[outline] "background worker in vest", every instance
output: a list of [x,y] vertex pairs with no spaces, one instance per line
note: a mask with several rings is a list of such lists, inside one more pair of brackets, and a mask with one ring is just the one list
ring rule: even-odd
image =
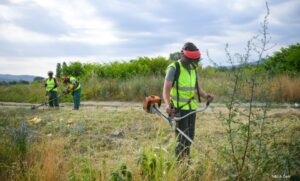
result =
[[54,107],[58,108],[59,106],[58,94],[57,93],[58,82],[53,76],[53,71],[48,71],[48,79],[47,79],[45,84],[46,90],[46,94],[49,98],[49,105],[50,107]]
[[[168,66],[163,89],[163,98],[166,105],[166,111],[169,115],[176,114],[176,116],[183,116],[197,109],[197,105],[200,100],[200,96],[206,99],[210,102],[213,100],[213,95],[207,93],[203,90],[199,88],[197,81],[198,80],[197,67],[201,57],[200,51],[198,49],[193,43],[188,42],[184,44],[181,53],[181,59],[175,62]],[[196,114],[193,114],[175,123],[177,127],[193,140],[194,139],[195,127]],[[177,145],[175,153],[179,160],[185,158],[189,159],[191,143],[183,136],[176,131],[177,141]]]
[[69,77],[64,77],[63,79],[63,83],[66,84],[67,84],[67,89],[63,92],[66,94],[72,93],[73,97],[74,105],[74,110],[79,110],[80,102],[81,86],[80,84],[75,77],[71,76]]

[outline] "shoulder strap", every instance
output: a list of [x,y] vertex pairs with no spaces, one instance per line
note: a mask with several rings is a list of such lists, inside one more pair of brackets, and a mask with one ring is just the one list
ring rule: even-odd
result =
[[175,63],[175,72],[174,79],[172,85],[173,88],[175,84],[175,83],[179,81],[178,80],[180,72],[180,66],[178,61],[176,62]]
[[197,69],[195,69],[196,77],[196,87],[198,99],[199,102],[201,102],[200,91],[198,81],[198,76]]
[[175,62],[175,74],[172,86],[173,88],[175,83],[176,83],[176,87],[177,99],[177,108],[179,108],[179,85],[178,81],[180,73],[180,68],[179,61]]

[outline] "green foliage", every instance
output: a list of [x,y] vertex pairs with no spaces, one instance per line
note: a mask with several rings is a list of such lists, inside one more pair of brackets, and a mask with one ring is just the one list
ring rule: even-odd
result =
[[162,91],[163,80],[162,76],[144,76],[140,77],[135,77],[131,79],[125,80],[119,79],[121,80],[115,79],[100,79],[93,78],[86,81],[83,85],[83,98],[89,100],[117,100],[132,101],[143,100],[144,97],[150,95],[160,95]]
[[62,73],[64,76],[68,75],[69,71],[68,73],[68,66],[66,62],[63,62],[62,67]]
[[26,124],[24,123],[22,123],[19,127],[12,130],[12,142],[15,150],[17,155],[23,156],[26,155],[26,154],[28,150],[28,145],[29,131]]
[[83,79],[87,79],[91,77],[95,77],[103,79],[105,78],[120,79],[129,79],[136,76],[157,75],[161,75],[165,73],[166,68],[171,62],[163,57],[150,58],[146,57],[141,57],[133,61],[127,62],[114,62],[106,64],[95,64],[97,63],[92,64],[88,63],[86,64],[82,64],[79,62],[73,62],[69,65],[63,63],[63,75],[72,75],[79,78]]
[[110,180],[113,181],[132,181],[132,174],[128,169],[126,165],[127,164],[122,164],[119,169],[114,170],[111,174]]
[[299,73],[300,69],[300,45],[298,42],[297,44],[288,46],[287,48],[281,48],[280,51],[276,52],[271,56],[266,59],[263,64],[263,67],[271,73],[272,75],[277,74],[287,73],[292,75],[296,75]]
[[68,65],[65,63],[63,63],[63,75],[66,76],[70,76],[79,77],[83,75],[84,71],[83,65],[78,61],[76,62],[71,62],[70,65]]
[[[82,159],[77,158],[73,160],[72,159],[71,166],[69,176],[69,180],[72,181],[76,181],[80,180],[89,181],[91,180],[92,181],[96,180],[97,176],[97,174],[98,170],[92,167],[92,163],[89,160],[81,158]],[[78,168],[80,169],[75,169]]]
[[57,63],[56,72],[56,78],[61,78],[62,72],[62,68],[60,63]]
[[176,164],[176,159],[173,155],[169,155],[164,152],[163,149],[159,149],[157,152],[153,149],[151,150],[144,150],[143,153],[138,160],[138,166],[140,167],[141,173],[142,176],[144,180],[161,180],[173,171],[174,171]]
[[44,78],[39,76],[35,77],[33,81],[36,82],[40,82],[44,81]]
[[0,85],[15,85],[19,84],[22,85],[20,84],[27,85],[31,82],[29,82],[24,80],[21,80],[17,81],[10,81],[8,82],[4,81],[0,81]]

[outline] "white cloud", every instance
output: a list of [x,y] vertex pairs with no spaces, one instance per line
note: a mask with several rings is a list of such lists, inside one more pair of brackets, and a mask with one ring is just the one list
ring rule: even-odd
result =
[[21,42],[34,43],[45,42],[49,42],[53,41],[52,37],[51,37],[47,35],[35,32],[32,32],[22,28],[22,27],[12,24],[7,23],[3,23],[1,24],[0,25],[0,40],[5,40],[9,42],[16,42],[20,43]]
[[[225,44],[229,43],[231,52],[242,52],[248,40],[257,33],[266,11],[265,6],[265,0],[246,1],[242,0],[229,0],[222,3],[218,0],[167,1],[155,0],[135,1],[113,0],[70,0],[10,0],[10,3],[4,3],[0,5],[0,51],[0,73],[16,73],[21,74],[34,72],[30,74],[43,75],[49,68],[55,69],[56,62],[64,60],[79,60],[85,62],[96,60],[129,60],[138,56],[156,56],[161,55],[168,57],[169,53],[180,50],[184,42],[192,40],[200,49],[204,58],[204,64],[208,64],[205,51],[209,49],[211,57],[220,63],[225,62],[226,57],[224,52]],[[287,0],[283,1],[270,2],[271,14],[269,18],[270,22],[270,31],[275,26],[275,32],[272,36],[278,45],[272,51],[276,50],[282,46],[299,41],[299,10],[300,0]],[[23,55],[25,58],[15,58]],[[61,26],[57,30],[55,26]],[[60,54],[64,57],[56,57]]]
[[98,58],[93,56],[85,57],[71,57],[67,56],[69,57],[29,57],[25,58],[5,57],[0,57],[0,73],[3,74],[8,74],[23,75],[25,74],[30,75],[43,76],[47,76],[47,71],[50,70],[55,71],[57,63],[60,62],[60,63],[64,62],[68,63],[77,60],[83,63],[88,63],[99,62]]
[[21,14],[15,11],[11,8],[7,6],[5,6],[0,4],[0,20],[10,21],[12,20],[19,19],[23,16]]
[[[116,34],[114,31],[114,27],[112,22],[103,18],[96,14],[96,9],[86,1],[82,0],[74,0],[70,1],[64,0],[56,0],[46,1],[34,0],[30,1],[24,0],[15,0],[11,2],[19,5],[24,4],[30,2],[32,7],[35,4],[36,8],[40,8],[44,9],[45,13],[48,13],[57,18],[61,18],[72,31],[68,34],[63,35],[60,37],[48,37],[44,35],[29,31],[15,25],[9,24],[0,24],[2,30],[2,35],[0,38],[10,41],[23,41],[33,38],[35,43],[35,41],[57,41],[78,42],[90,44],[110,44],[122,41],[122,39],[116,36]],[[11,20],[14,18],[22,16],[18,12],[14,11],[10,8],[1,5],[1,9],[4,9],[5,11],[1,17],[7,19]],[[16,32],[18,36],[10,36],[11,32]]]
[[35,0],[35,4],[36,3],[50,13],[58,17],[62,18],[67,25],[74,29],[74,32],[71,33],[59,38],[59,40],[66,41],[70,41],[87,43],[96,44],[110,44],[116,42],[120,39],[114,34],[113,23],[110,21],[103,18],[96,14],[96,9],[86,1],[80,0],[75,0],[69,1],[63,0],[59,0],[43,1]]

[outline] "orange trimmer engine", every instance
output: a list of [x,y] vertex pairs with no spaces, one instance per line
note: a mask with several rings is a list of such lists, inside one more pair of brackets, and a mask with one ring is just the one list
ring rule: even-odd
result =
[[143,104],[143,108],[146,112],[150,113],[154,113],[153,108],[154,107],[155,107],[159,108],[161,105],[161,98],[157,96],[152,95],[147,97],[144,100]]

